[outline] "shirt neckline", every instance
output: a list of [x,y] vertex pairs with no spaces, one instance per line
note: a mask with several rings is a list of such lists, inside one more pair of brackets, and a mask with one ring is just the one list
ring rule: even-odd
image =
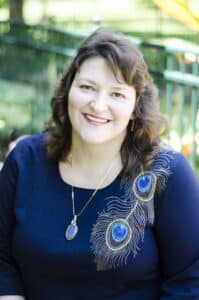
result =
[[[103,191],[109,188],[119,180],[121,180],[122,176],[122,171],[124,170],[121,170],[112,181],[113,182],[111,182],[107,185],[103,187],[98,189],[99,191]],[[59,162],[57,162],[55,163],[56,167],[56,171],[59,182],[61,182],[61,184],[65,186],[69,186],[71,187],[72,185],[63,179],[60,172],[59,166]],[[73,186],[76,190],[93,191],[96,189],[94,188],[89,188],[73,185]]]

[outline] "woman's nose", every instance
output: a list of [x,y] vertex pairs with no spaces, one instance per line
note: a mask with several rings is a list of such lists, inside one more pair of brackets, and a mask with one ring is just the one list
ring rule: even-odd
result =
[[98,93],[90,102],[90,106],[93,111],[100,112],[106,110],[108,106],[108,98],[106,94],[104,93]]

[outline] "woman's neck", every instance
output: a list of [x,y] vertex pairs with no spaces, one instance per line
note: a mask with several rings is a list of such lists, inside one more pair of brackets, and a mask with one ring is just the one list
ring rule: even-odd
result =
[[85,170],[89,167],[90,169],[91,167],[99,169],[104,169],[104,166],[107,166],[112,160],[116,160],[121,157],[120,153],[120,149],[107,149],[109,148],[104,149],[100,149],[96,147],[92,147],[86,148],[80,147],[76,148],[73,147],[71,152],[72,162],[73,166],[78,166]]
[[82,187],[95,188],[99,183],[102,179],[103,182],[101,187],[105,186],[112,182],[122,169],[122,164],[120,150],[120,145],[115,145],[112,142],[111,145],[88,145],[75,140],[72,144],[71,152],[68,160],[63,163],[60,167],[62,178],[65,177],[65,181],[73,185]]

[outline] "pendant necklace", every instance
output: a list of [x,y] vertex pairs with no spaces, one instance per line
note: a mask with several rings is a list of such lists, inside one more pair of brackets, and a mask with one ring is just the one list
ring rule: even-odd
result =
[[81,215],[93,199],[96,194],[102,185],[109,174],[113,166],[113,160],[110,165],[106,171],[104,175],[98,184],[96,188],[91,195],[88,200],[82,208],[79,213],[76,213],[75,208],[75,201],[74,188],[71,184],[71,193],[72,205],[72,209],[73,219],[72,219],[70,224],[67,226],[65,234],[65,238],[68,240],[73,240],[77,234],[78,232],[77,218]]

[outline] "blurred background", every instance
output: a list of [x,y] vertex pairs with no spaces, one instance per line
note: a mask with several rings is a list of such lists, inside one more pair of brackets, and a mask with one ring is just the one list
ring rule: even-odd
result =
[[31,134],[43,130],[50,114],[49,104],[55,87],[61,74],[67,69],[67,64],[74,55],[78,46],[92,31],[101,26],[115,28],[123,32],[140,48],[143,53],[151,74],[159,89],[159,98],[161,110],[167,117],[170,127],[170,132],[165,138],[175,149],[181,151],[188,158],[199,176],[199,0],[193,0],[58,0],[54,1],[48,0],[0,0],[0,160],[3,161],[9,142],[24,134]]

